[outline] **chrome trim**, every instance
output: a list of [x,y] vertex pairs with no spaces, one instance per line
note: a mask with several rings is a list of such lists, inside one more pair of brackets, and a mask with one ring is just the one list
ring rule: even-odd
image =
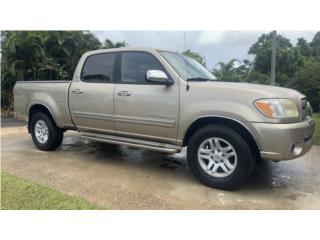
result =
[[40,119],[36,122],[34,130],[34,132],[36,140],[40,143],[43,144],[47,142],[49,137],[49,130],[47,124],[44,120]]
[[167,80],[168,78],[167,76],[163,71],[159,70],[148,70],[146,74],[147,79],[163,79]]
[[232,174],[236,168],[238,163],[238,157],[237,153],[231,143],[229,143],[226,139],[215,137],[211,137],[206,139],[202,142],[198,148],[198,162],[203,171],[209,175],[218,178],[224,178]]
[[124,145],[141,148],[158,151],[169,153],[175,153],[180,151],[181,147],[174,145],[155,142],[150,141],[133,139],[122,137],[108,135],[98,134],[93,134],[87,133],[82,136],[82,137],[87,139],[104,142],[116,144]]
[[310,111],[310,105],[306,97],[304,97],[300,99],[300,121],[304,121],[307,117],[308,116],[310,116],[310,112],[312,115],[312,111]]
[[74,94],[80,94],[84,92],[80,89],[73,89],[72,92]]
[[280,153],[272,152],[260,151],[260,155],[263,160],[278,160],[279,156],[281,155]]
[[146,78],[147,82],[152,82],[160,84],[170,85],[174,83],[172,82],[170,82],[168,77],[166,73],[160,70],[148,70],[146,74]]
[[158,141],[165,142],[170,142],[175,143],[180,142],[175,139],[159,137],[147,135],[139,134],[124,132],[117,131],[113,130],[108,130],[95,128],[85,127],[78,126],[78,130],[81,132],[86,133],[95,133],[97,134],[104,133],[116,136],[120,135],[125,136],[131,136],[136,139],[146,139],[144,138],[151,139],[157,139]]

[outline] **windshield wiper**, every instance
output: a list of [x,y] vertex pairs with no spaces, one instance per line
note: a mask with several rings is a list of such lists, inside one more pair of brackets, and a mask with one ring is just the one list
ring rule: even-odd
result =
[[194,77],[196,78],[188,78],[187,81],[219,81],[217,79],[213,79],[198,77]]

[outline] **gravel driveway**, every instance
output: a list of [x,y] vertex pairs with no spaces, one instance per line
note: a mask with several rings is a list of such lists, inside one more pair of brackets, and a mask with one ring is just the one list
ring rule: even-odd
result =
[[266,161],[260,163],[253,175],[241,189],[231,192],[214,189],[204,186],[193,177],[187,166],[185,157],[181,155],[172,156],[150,151],[87,141],[80,138],[80,134],[72,132],[67,132],[61,147],[55,151],[49,152],[43,152],[36,149],[24,126],[13,125],[1,129],[1,168],[10,173],[39,183],[70,195],[82,197],[107,209],[320,209],[320,146],[314,146],[306,156],[297,160],[277,163]]

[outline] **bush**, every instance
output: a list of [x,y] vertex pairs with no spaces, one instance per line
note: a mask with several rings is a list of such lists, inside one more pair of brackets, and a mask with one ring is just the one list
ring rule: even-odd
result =
[[314,60],[308,60],[302,68],[298,71],[294,77],[294,79],[287,86],[295,89],[301,92],[306,95],[313,109],[313,111],[318,112],[320,111],[320,64],[318,61]]

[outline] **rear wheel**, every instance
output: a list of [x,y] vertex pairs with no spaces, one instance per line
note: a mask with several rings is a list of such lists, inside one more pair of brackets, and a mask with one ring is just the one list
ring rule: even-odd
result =
[[246,140],[234,130],[224,126],[210,125],[198,130],[191,138],[188,145],[187,153],[189,165],[195,176],[203,183],[208,186],[223,189],[233,189],[239,187],[251,174],[254,169],[256,162],[256,160]]
[[31,120],[31,133],[33,141],[37,148],[41,150],[48,151],[53,150],[60,146],[62,142],[63,138],[63,131],[61,128],[57,127],[53,120],[50,117],[43,113],[39,112],[34,115]]

